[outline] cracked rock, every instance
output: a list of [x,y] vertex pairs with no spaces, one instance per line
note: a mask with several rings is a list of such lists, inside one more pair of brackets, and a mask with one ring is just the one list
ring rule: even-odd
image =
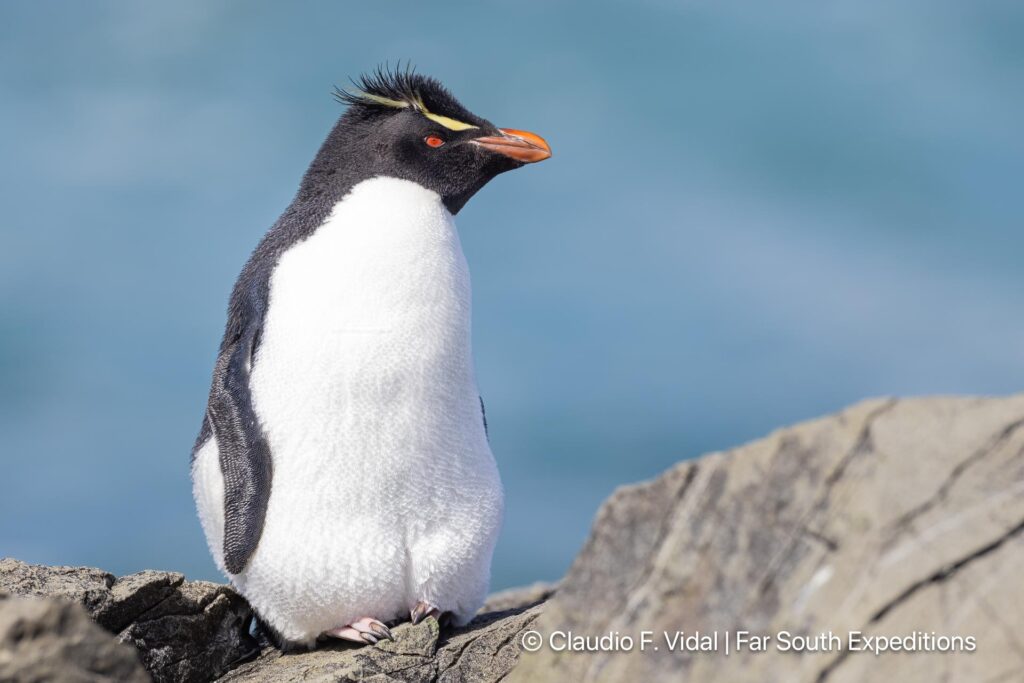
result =
[[221,683],[266,683],[282,681],[363,681],[428,683],[433,681],[487,683],[499,681],[507,676],[520,658],[519,638],[536,620],[553,588],[545,584],[539,584],[526,588],[496,594],[472,622],[461,629],[440,629],[436,620],[429,618],[417,625],[405,623],[392,629],[396,642],[384,640],[373,646],[359,646],[339,641],[323,642],[315,651],[282,653],[272,647],[265,648],[258,659],[240,666],[221,679]]
[[67,601],[38,597],[10,597],[0,599],[0,681],[11,683],[33,683],[47,681],[102,683],[144,683],[150,680],[134,648],[120,643],[106,631],[95,623],[81,606]]
[[[509,681],[603,681],[654,680],[848,683],[856,681],[890,680],[903,682],[1021,680],[1024,663],[1024,481],[1024,395],[1001,399],[943,398],[868,401],[832,416],[791,427],[736,449],[680,464],[652,482],[620,488],[601,508],[585,546],[534,626],[546,637],[556,630],[596,636],[612,632],[639,638],[640,631],[652,631],[659,650],[574,653],[541,651],[524,654]],[[916,632],[976,638],[977,652],[872,654],[845,649],[797,655],[776,650],[779,631],[811,636],[832,631],[847,642],[849,630],[867,636],[907,636]],[[735,633],[738,629],[774,636],[766,652],[697,653],[670,651],[662,633]]]
[[98,569],[31,565],[11,559],[2,559],[0,563],[0,594],[54,598],[81,605],[94,620],[121,641],[135,646],[145,667],[155,681],[189,683],[210,680],[225,672],[240,659],[254,653],[255,643],[246,630],[251,611],[243,599],[226,586],[201,581],[189,582],[179,573],[146,571],[119,578]]
[[[653,481],[619,488],[600,509],[587,542],[559,586],[541,584],[492,595],[479,615],[463,629],[440,629],[434,619],[394,627],[395,641],[364,647],[333,640],[312,651],[282,653],[270,646],[258,651],[247,631],[250,610],[228,586],[185,581],[180,574],[150,571],[119,578],[96,569],[34,566],[11,560],[0,561],[0,680],[146,680],[140,661],[156,681],[253,683],[265,681],[644,681],[818,683],[1022,680],[1024,653],[1024,399],[1023,395],[1000,399],[948,398],[868,401],[831,416],[785,429],[736,449],[681,463]],[[846,644],[851,630],[869,637],[938,635],[974,638],[977,652],[868,653],[841,647],[796,655],[778,650],[780,631],[813,638],[833,632]],[[556,631],[594,637],[610,634],[634,638],[634,647],[583,652],[523,651],[521,638],[535,629],[546,644]],[[678,632],[719,636],[718,652],[673,651],[667,638]],[[765,651],[724,649],[724,639],[741,630],[769,637]],[[642,652],[638,643],[645,630],[653,640]],[[3,593],[51,599],[3,599]],[[86,613],[115,636],[93,627]]]
[[[519,658],[518,636],[534,622],[555,587],[546,583],[493,594],[479,616],[464,628],[442,630],[432,618],[417,625],[403,624],[393,629],[396,640],[365,648],[338,641],[324,643],[314,651],[283,654],[271,646],[257,653],[254,640],[248,634],[249,607],[229,587],[205,582],[186,582],[179,573],[147,571],[119,578],[97,569],[37,566],[5,558],[0,561],[0,595],[34,597],[0,599],[0,625],[5,604],[33,599],[53,610],[79,617],[74,630],[63,627],[66,617],[37,620],[35,641],[23,639],[15,660],[6,648],[0,652],[0,667],[12,661],[23,669],[0,668],[1,681],[86,681],[149,680],[146,671],[157,683],[219,680],[237,682],[276,681],[499,681],[507,675]],[[79,627],[92,629],[87,647],[76,633]],[[129,660],[134,670],[113,655]],[[92,624],[89,616],[108,630]]]

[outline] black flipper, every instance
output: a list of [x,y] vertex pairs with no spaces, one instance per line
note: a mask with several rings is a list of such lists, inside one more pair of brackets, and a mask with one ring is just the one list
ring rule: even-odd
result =
[[269,296],[271,274],[281,255],[289,248],[309,236],[324,220],[341,196],[324,192],[317,184],[321,176],[310,170],[298,197],[263,238],[244,267],[233,289],[228,308],[228,319],[215,367],[206,416],[193,456],[209,438],[216,438],[225,486],[223,551],[225,567],[232,575],[243,570],[257,547],[263,530],[272,482],[272,463],[269,445],[256,415],[249,384],[251,367],[260,343]]
[[272,464],[269,445],[260,425],[253,404],[249,383],[252,360],[259,341],[262,322],[262,307],[247,306],[236,297],[232,302],[229,327],[216,362],[206,417],[218,447],[220,465],[224,480],[224,520],[223,549],[225,568],[232,574],[239,574],[244,568],[258,545],[263,529],[272,483]]
[[489,434],[485,408],[484,403],[482,396],[479,396],[483,425],[485,432],[485,436],[489,439]]

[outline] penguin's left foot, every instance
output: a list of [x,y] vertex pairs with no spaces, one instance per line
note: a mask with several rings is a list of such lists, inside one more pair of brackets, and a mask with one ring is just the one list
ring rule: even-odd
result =
[[439,620],[441,614],[440,610],[436,605],[424,600],[419,600],[410,613],[410,618],[413,625],[417,624],[425,618],[429,616]]
[[438,624],[441,628],[445,628],[451,625],[454,616],[452,612],[448,611],[442,612],[440,608],[428,601],[420,599],[410,612],[410,618],[413,625],[417,624],[427,617],[431,617],[437,620]]
[[386,625],[374,618],[364,617],[348,625],[326,631],[324,635],[363,644],[375,644],[382,639],[394,640],[393,635]]

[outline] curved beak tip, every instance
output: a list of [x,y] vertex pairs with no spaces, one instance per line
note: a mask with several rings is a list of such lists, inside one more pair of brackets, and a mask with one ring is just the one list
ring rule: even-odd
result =
[[523,163],[535,163],[551,157],[552,153],[550,146],[542,137],[531,132],[512,129],[499,129],[501,135],[476,138],[474,143],[491,151],[499,153]]

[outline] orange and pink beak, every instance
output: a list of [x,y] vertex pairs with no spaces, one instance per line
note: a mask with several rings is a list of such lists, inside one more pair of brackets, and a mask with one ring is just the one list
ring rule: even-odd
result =
[[499,153],[523,163],[532,163],[542,161],[552,156],[551,148],[543,138],[531,132],[504,128],[499,130],[501,135],[481,137],[472,140],[473,143],[491,151]]

